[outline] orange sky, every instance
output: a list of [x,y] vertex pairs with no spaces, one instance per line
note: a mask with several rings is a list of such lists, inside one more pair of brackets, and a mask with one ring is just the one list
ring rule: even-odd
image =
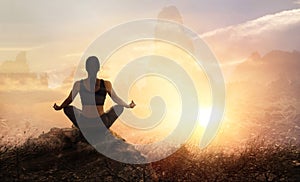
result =
[[[70,90],[75,71],[85,50],[101,34],[112,27],[131,20],[143,18],[157,18],[159,14],[166,11],[167,16],[171,15],[170,19],[183,21],[181,23],[199,34],[215,54],[221,64],[225,79],[229,78],[230,72],[235,69],[235,64],[244,60],[254,51],[265,53],[273,49],[290,50],[299,50],[299,38],[300,11],[297,3],[290,3],[280,4],[276,1],[270,8],[260,7],[256,2],[254,7],[261,8],[257,12],[245,11],[234,7],[233,0],[225,11],[221,10],[214,4],[207,7],[212,9],[211,11],[199,10],[195,7],[202,8],[206,3],[193,1],[189,4],[183,4],[179,1],[175,1],[169,4],[161,4],[157,2],[148,5],[149,9],[143,10],[134,3],[122,7],[113,0],[110,4],[99,6],[84,3],[71,6],[65,2],[60,6],[50,3],[48,7],[38,2],[34,7],[31,2],[15,4],[7,0],[0,9],[3,14],[0,19],[1,25],[0,32],[3,39],[0,44],[1,100],[0,104],[1,110],[0,117],[9,122],[9,126],[18,127],[30,120],[32,125],[43,129],[47,129],[53,126],[64,127],[69,126],[70,122],[66,119],[62,112],[54,112],[51,107],[54,102],[61,102]],[[204,71],[198,66],[190,55],[173,45],[161,42],[141,41],[123,47],[113,54],[101,69],[99,76],[113,81],[120,69],[129,62],[141,56],[152,54],[164,56],[176,61],[191,77],[197,89],[199,108],[204,113],[198,120],[204,127],[207,120],[211,103],[211,95],[209,82]],[[128,100],[134,99],[138,105],[133,112],[140,117],[146,117],[150,112],[148,105],[151,97],[159,93],[165,100],[169,109],[165,117],[165,121],[158,130],[171,130],[176,124],[176,120],[180,111],[180,97],[176,89],[168,81],[155,77],[149,77],[137,81],[130,91]],[[11,77],[4,76],[8,73],[23,73],[28,76],[22,81],[22,75]],[[147,89],[142,93],[137,93],[135,88],[155,88],[158,82],[161,89]],[[26,52],[25,59],[20,57],[21,61],[15,61],[15,57],[22,51]],[[104,7],[117,8],[114,12]],[[55,17],[52,11],[58,11]],[[120,128],[126,127],[120,124]],[[133,6],[131,11],[129,5]],[[234,11],[233,15],[228,13]]]

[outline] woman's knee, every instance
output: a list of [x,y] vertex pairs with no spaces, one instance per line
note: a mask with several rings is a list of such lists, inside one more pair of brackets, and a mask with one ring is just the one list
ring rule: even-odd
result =
[[72,114],[74,114],[73,106],[68,106],[63,108],[64,113],[68,116]]
[[78,114],[78,109],[76,107],[70,106],[66,106],[68,107],[63,108],[65,114],[71,121],[77,128],[78,126],[77,122]]
[[119,105],[115,105],[117,106],[113,106],[113,108],[117,116],[120,116],[124,110],[124,107]]

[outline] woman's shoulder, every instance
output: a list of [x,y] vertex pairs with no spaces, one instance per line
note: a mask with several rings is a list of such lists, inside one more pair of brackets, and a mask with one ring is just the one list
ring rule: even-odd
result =
[[105,87],[107,88],[111,88],[112,86],[111,82],[109,80],[99,79],[101,80],[105,81],[104,82]]
[[100,83],[102,79],[105,84],[109,84],[112,83],[108,80],[107,80],[100,78],[101,79],[97,79]]
[[79,80],[75,81],[73,85],[73,89],[78,90],[80,89],[80,87],[82,80]]
[[80,84],[83,80],[83,79],[79,80],[78,80],[74,82],[74,85],[76,85]]
[[81,79],[76,81],[75,80],[74,85],[79,85],[85,80],[87,79]]

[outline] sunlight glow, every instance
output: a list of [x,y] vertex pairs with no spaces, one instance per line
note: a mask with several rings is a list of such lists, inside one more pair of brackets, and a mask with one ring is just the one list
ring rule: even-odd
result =
[[200,126],[206,128],[207,124],[208,125],[211,114],[211,112],[212,108],[210,107],[201,107],[203,108],[199,108],[198,123],[199,121]]

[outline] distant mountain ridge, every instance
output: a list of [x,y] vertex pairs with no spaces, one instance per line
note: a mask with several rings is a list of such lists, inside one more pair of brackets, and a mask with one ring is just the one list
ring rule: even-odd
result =
[[16,59],[12,61],[4,61],[0,66],[0,73],[29,73],[30,69],[29,70],[29,66],[27,62],[26,56],[26,52],[20,52],[16,57]]
[[231,81],[251,81],[263,83],[269,83],[278,79],[283,76],[292,82],[300,82],[300,76],[299,72],[300,68],[300,51],[294,51],[290,52],[279,50],[274,50],[262,56],[257,52],[252,53],[246,61],[238,65],[230,78]]
[[19,85],[25,85],[30,82],[34,82],[37,85],[44,86],[48,86],[48,77],[47,73],[43,72],[37,73],[30,71],[30,69],[26,55],[28,53],[24,52],[21,52],[17,55],[15,60],[4,61],[0,66],[0,83],[3,85],[12,85],[12,83]]

